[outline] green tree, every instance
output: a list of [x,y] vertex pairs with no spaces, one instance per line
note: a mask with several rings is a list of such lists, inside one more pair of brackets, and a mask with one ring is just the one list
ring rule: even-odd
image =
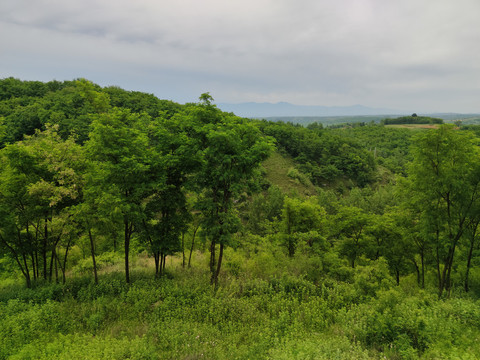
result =
[[[229,243],[231,235],[239,230],[240,222],[234,206],[236,200],[248,188],[249,184],[261,162],[267,157],[271,149],[270,141],[264,137],[253,123],[229,114],[223,113],[211,103],[211,97],[207,94],[203,94],[199,99],[203,102],[190,108],[187,115],[192,128],[195,138],[200,149],[201,167],[195,180],[203,190],[200,204],[204,217],[203,229],[207,232],[211,243],[210,247],[211,255],[210,259],[211,283],[217,285],[222,263],[224,247]],[[215,250],[219,244],[219,254],[217,260]]]
[[278,227],[282,212],[285,195],[282,192],[278,186],[270,186],[266,192],[261,194],[254,196],[249,204],[249,207],[246,214],[246,228],[254,234],[265,236],[268,233],[274,233],[278,231]]
[[477,214],[473,219],[470,219],[466,227],[467,247],[466,266],[464,284],[464,288],[465,292],[469,292],[470,288],[470,281],[469,283],[470,275],[470,271],[472,267],[472,261],[474,257],[474,250],[478,249],[479,239],[480,238],[479,233],[480,218]]
[[5,138],[7,133],[6,130],[6,128],[4,124],[5,120],[4,117],[0,116],[0,148],[2,148],[5,142]]
[[450,126],[445,125],[437,129],[422,133],[417,136],[413,150],[414,158],[409,170],[409,177],[408,190],[411,194],[410,198],[416,208],[422,209],[421,219],[434,242],[439,294],[451,289],[451,279],[456,249],[466,229],[472,208],[479,197],[480,167],[478,149],[469,133],[456,131]]
[[410,261],[414,255],[414,246],[412,246],[411,238],[407,234],[402,226],[402,217],[398,209],[394,209],[382,215],[376,215],[372,214],[370,220],[370,224],[367,230],[370,236],[370,240],[367,244],[366,251],[370,258],[377,260],[383,256],[387,261],[391,271],[395,276],[397,284],[400,285],[400,276],[407,273],[410,269]]
[[[417,275],[417,283],[421,288],[425,288],[425,277],[428,261],[432,254],[433,243],[429,228],[423,220],[422,212],[423,210],[417,207],[413,207],[414,203],[410,201],[413,195],[408,191],[402,194],[403,198],[400,202],[400,206],[396,208],[394,212],[396,226],[401,235],[400,244],[404,249],[402,252],[413,265]],[[399,186],[401,190],[406,190],[403,186]],[[396,251],[394,246],[391,251]],[[394,252],[392,256],[397,256]],[[404,204],[408,204],[407,208]]]
[[[23,141],[10,145],[2,150],[3,168],[0,174],[0,196],[2,204],[2,211],[6,214],[2,218],[0,226],[3,232],[1,238],[3,245],[8,248],[20,267],[29,285],[31,271],[35,280],[42,274],[44,279],[52,279],[52,272],[59,264],[64,274],[70,239],[64,250],[64,262],[59,262],[59,247],[71,220],[70,208],[78,202],[81,196],[83,163],[83,151],[71,138],[63,142],[57,132],[58,127],[48,127],[44,132],[37,132],[35,136],[28,137]],[[50,254],[50,264],[48,268],[48,254]]]
[[[311,239],[316,238],[319,233],[313,234],[313,232],[321,231],[324,224],[325,215],[325,211],[322,207],[312,200],[301,201],[300,199],[285,197],[282,213],[282,227],[284,235],[284,243],[287,248],[289,257],[294,256],[298,240],[301,238],[308,238],[308,245],[312,246],[313,244]],[[309,233],[312,236],[304,236]]]
[[352,206],[342,206],[334,218],[334,236],[340,240],[339,244],[339,252],[348,259],[352,268],[354,268],[356,260],[360,255],[364,254],[368,245],[368,231],[372,221],[370,215],[360,208]]
[[141,223],[143,214],[142,203],[152,193],[151,185],[147,180],[149,165],[148,138],[145,130],[149,120],[148,116],[137,115],[125,110],[115,109],[111,112],[99,115],[93,122],[89,140],[86,144],[87,153],[92,165],[91,178],[88,184],[92,187],[91,191],[95,192],[99,198],[98,203],[107,208],[102,213],[110,212],[117,215],[116,219],[122,218],[118,226],[123,226],[123,232],[125,271],[126,283],[130,282],[129,259],[131,239],[135,229],[135,224]]
[[180,250],[180,236],[186,231],[191,215],[187,209],[187,205],[185,184],[199,163],[196,147],[192,138],[188,137],[184,131],[178,118],[173,119],[158,119],[150,124],[149,128],[150,152],[150,166],[147,180],[151,185],[153,192],[143,204],[144,216],[141,223],[142,235],[147,241],[154,256],[157,277],[165,267],[165,257]]

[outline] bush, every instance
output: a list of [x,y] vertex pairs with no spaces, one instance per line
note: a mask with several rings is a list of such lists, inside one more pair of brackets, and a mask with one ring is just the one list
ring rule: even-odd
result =
[[387,261],[382,258],[369,264],[364,266],[358,265],[355,270],[354,277],[354,284],[356,291],[357,289],[358,296],[365,297],[375,297],[377,292],[381,290],[385,290],[391,288],[395,283],[394,279],[391,276],[389,270]]
[[292,167],[288,169],[287,175],[288,177],[303,185],[307,186],[311,186],[311,182],[307,176],[299,171],[299,170],[293,167]]

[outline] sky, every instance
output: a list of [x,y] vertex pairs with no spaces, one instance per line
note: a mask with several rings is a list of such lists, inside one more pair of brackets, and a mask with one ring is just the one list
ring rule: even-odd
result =
[[480,112],[480,0],[468,0],[196,0],[1,0],[0,5],[0,78],[13,77],[25,80],[67,80],[85,78],[102,86],[115,85],[125,89],[152,93],[160,98],[173,100],[181,103],[197,101],[200,94],[209,91],[217,103],[268,102],[287,102],[300,105],[346,106],[358,104],[371,107],[387,108],[409,112]]

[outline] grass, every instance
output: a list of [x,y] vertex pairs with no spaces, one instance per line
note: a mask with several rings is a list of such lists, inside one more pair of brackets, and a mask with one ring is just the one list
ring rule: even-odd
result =
[[284,193],[289,194],[294,193],[303,196],[311,196],[316,194],[315,188],[311,183],[307,182],[302,183],[297,179],[288,176],[289,169],[295,168],[295,164],[292,159],[282,155],[278,152],[274,152],[269,158],[265,160],[262,164],[266,171],[266,177],[268,181],[274,185],[277,185]]
[[440,300],[432,293],[416,288],[414,280],[404,279],[401,287],[395,286],[383,261],[362,264],[343,281],[338,280],[334,274],[349,270],[348,266],[339,262],[331,269],[332,275],[318,269],[326,266],[327,258],[312,256],[299,251],[293,259],[275,248],[264,246],[253,256],[242,250],[226,249],[224,269],[221,274],[220,288],[216,291],[210,286],[206,253],[196,252],[192,268],[182,268],[180,256],[172,257],[167,263],[167,275],[154,280],[151,260],[143,254],[136,257],[132,264],[132,283],[127,285],[117,263],[101,274],[99,284],[95,286],[91,276],[74,275],[64,284],[43,284],[34,289],[26,289],[20,284],[0,288],[0,359],[329,359],[403,359],[480,358],[480,350],[477,345],[480,340],[480,309],[478,300],[467,298]]

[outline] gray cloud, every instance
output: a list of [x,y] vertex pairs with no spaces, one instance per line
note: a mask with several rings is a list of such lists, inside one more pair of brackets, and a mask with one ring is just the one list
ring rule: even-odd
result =
[[43,80],[86,77],[103,85],[115,84],[128,89],[142,90],[179,101],[194,101],[202,91],[210,91],[219,102],[264,101],[287,101],[301,104],[324,105],[348,105],[360,103],[369,106],[421,111],[480,111],[477,101],[480,94],[480,53],[477,48],[480,38],[477,16],[480,12],[480,3],[476,0],[406,0],[399,2],[380,0],[305,0],[301,2],[290,0],[255,0],[233,1],[211,0],[137,0],[71,1],[49,0],[18,0],[0,3],[0,32],[9,35],[0,37],[0,75]]

